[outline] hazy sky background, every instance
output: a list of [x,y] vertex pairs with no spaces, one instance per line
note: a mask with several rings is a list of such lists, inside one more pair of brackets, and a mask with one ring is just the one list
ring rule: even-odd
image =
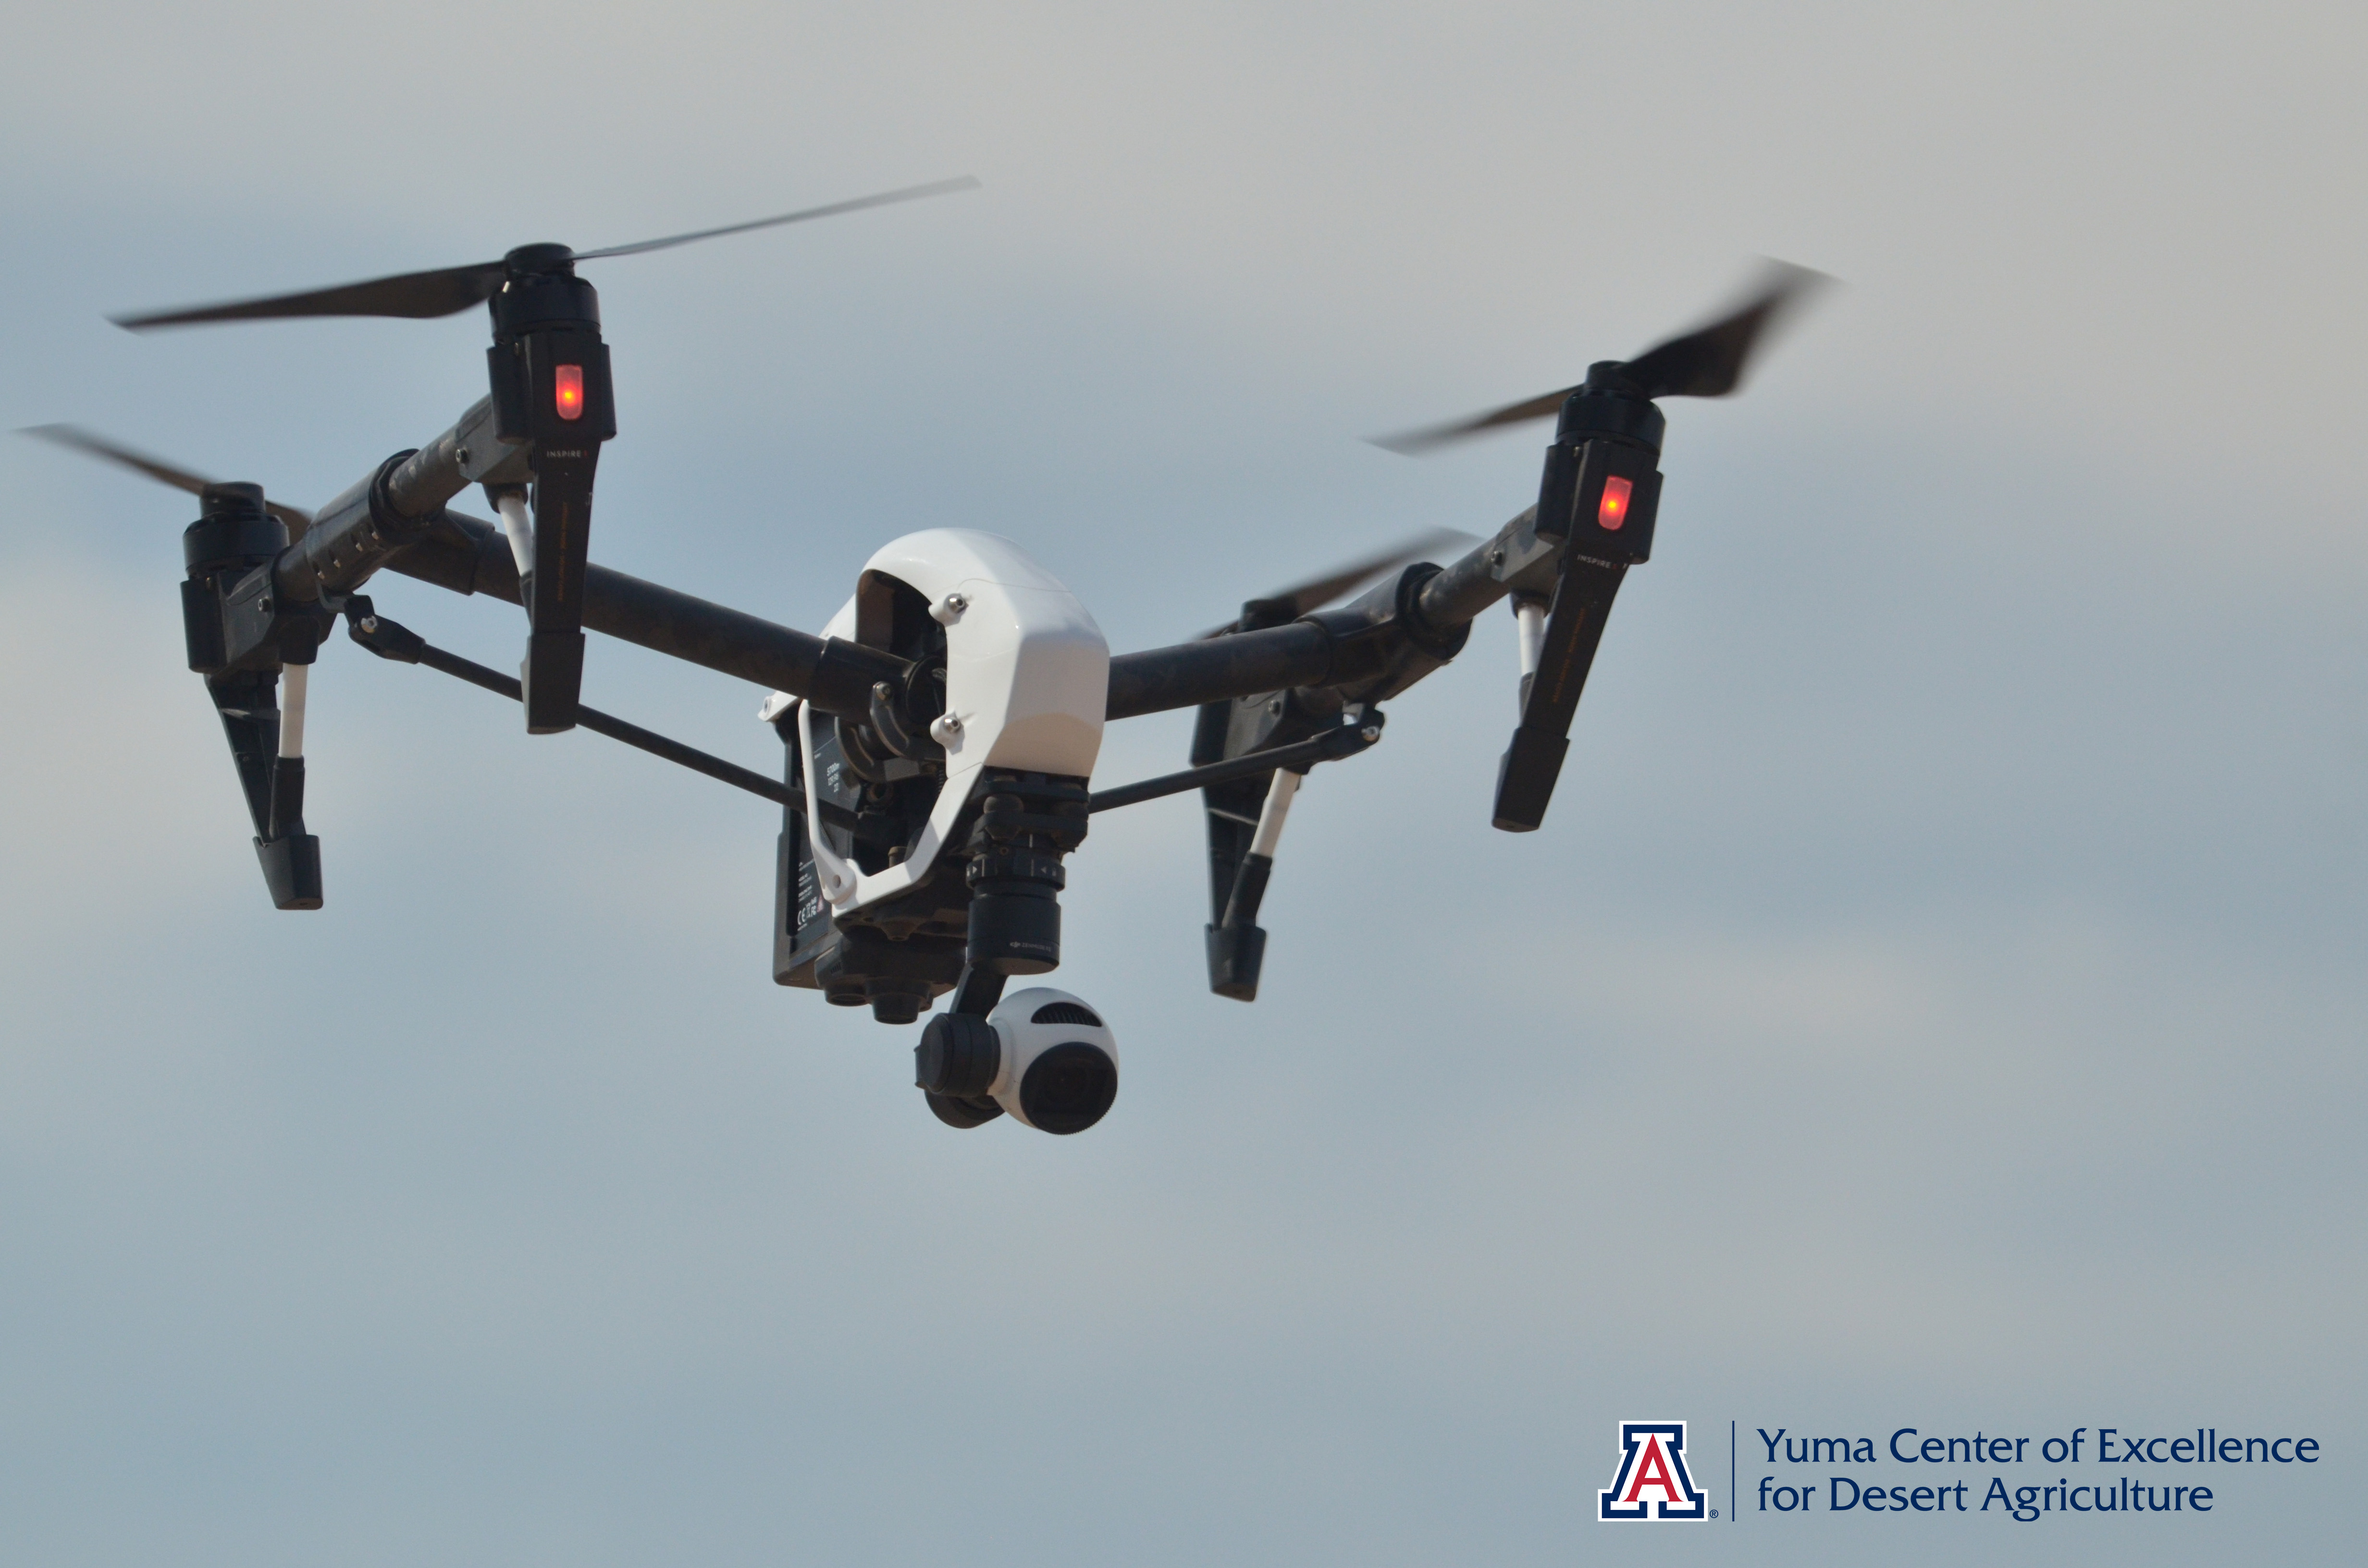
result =
[[[184,498],[26,440],[0,440],[0,650],[15,671],[0,760],[0,1556],[100,1565],[1778,1562],[2339,1561],[2361,1491],[2368,688],[2362,17],[2339,5],[812,6],[430,4],[362,9],[230,0],[214,7],[14,6],[0,62],[0,422],[73,421],[307,506],[438,432],[483,392],[482,317],[120,334],[103,314],[468,261],[535,239],[600,246],[967,172],[982,192],[598,267],[622,431],[603,460],[595,551],[603,562],[811,629],[889,537],[952,523],[1012,536],[1083,595],[1119,649],[1185,637],[1250,595],[1422,526],[1488,530],[1534,496],[1540,429],[1411,462],[1358,438],[1541,392],[1700,317],[1767,253],[1846,279],[1731,403],[1672,403],[1657,556],[1622,592],[1543,832],[1491,832],[1488,791],[1514,714],[1511,619],[1486,617],[1459,663],[1398,700],[1378,753],[1315,775],[1282,846],[1263,998],[1247,1008],[1205,993],[1201,824],[1185,799],[1104,818],[1072,866],[1064,984],[1108,1011],[1126,1057],[1117,1109],[1081,1138],[942,1129],[909,1085],[911,1036],[768,983],[773,809],[585,734],[529,742],[511,706],[336,642],[314,676],[308,819],[324,844],[328,910],[269,909],[226,755],[176,623]],[[1589,1522],[1621,1418],[1833,1432],[2192,1428],[2319,1436],[2321,1466],[2232,1473],[2205,1519],[1833,1519],[1619,1531]],[[586,699],[759,767],[779,765],[752,688],[595,639]],[[388,576],[382,608],[484,663],[516,659],[518,612]],[[1187,717],[1114,728],[1103,780],[1180,766]]]

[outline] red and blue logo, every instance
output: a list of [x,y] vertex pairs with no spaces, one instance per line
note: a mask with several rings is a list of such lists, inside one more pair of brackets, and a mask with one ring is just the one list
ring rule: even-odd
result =
[[1706,1494],[1693,1484],[1684,1458],[1686,1422],[1622,1422],[1622,1458],[1613,1484],[1599,1493],[1600,1520],[1701,1520],[1707,1517]]

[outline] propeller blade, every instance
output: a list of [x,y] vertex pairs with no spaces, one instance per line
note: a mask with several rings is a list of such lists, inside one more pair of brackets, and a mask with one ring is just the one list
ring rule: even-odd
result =
[[[69,425],[54,424],[25,428],[19,433],[36,437],[129,469],[188,494],[199,494],[213,481]],[[313,521],[310,513],[283,504],[266,501],[267,509],[289,527],[291,539],[301,537]]]
[[[1467,545],[1477,542],[1475,537],[1459,530],[1442,528],[1425,531],[1326,574],[1250,601],[1290,612],[1282,619],[1294,619],[1323,607],[1383,573],[1417,560],[1427,554],[1451,545]],[[1201,633],[1195,641],[1210,640],[1239,630],[1239,618]]]
[[[211,305],[109,318],[117,324],[131,331],[190,324],[266,319],[331,316],[436,319],[484,303],[501,285],[507,274],[507,263],[498,260],[454,267],[397,275],[321,290]],[[575,262],[642,254],[707,239],[979,187],[979,181],[967,176],[731,225],[574,255]]]
[[643,254],[707,239],[962,191],[980,188],[980,183],[974,176],[963,176],[750,222],[577,254],[576,261]]
[[1655,347],[1627,363],[1620,373],[1638,385],[1647,398],[1669,396],[1720,397],[1737,389],[1759,339],[1805,297],[1832,279],[1825,274],[1781,261],[1768,261],[1758,287],[1743,303],[1719,319]]
[[1402,455],[1415,455],[1493,428],[1555,415],[1574,388],[1565,388],[1474,416],[1388,437],[1372,438],[1372,444]]
[[[1654,347],[1632,361],[1609,367],[1649,399],[1669,396],[1724,397],[1736,389],[1760,337],[1816,290],[1833,281],[1827,274],[1770,259],[1759,284],[1742,304],[1717,320]],[[1415,455],[1490,429],[1556,415],[1575,385],[1471,417],[1372,440],[1372,444],[1406,455]]]
[[495,261],[456,267],[397,275],[321,290],[207,306],[109,318],[118,325],[132,331],[211,323],[299,317],[346,316],[432,319],[453,314],[486,301],[505,278],[505,263]]

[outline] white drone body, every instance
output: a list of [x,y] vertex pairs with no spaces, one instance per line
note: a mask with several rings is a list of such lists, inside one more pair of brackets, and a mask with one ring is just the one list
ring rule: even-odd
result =
[[[808,792],[807,826],[822,892],[835,914],[847,914],[907,891],[929,872],[987,766],[1085,778],[1090,776],[1102,739],[1110,660],[1107,640],[1080,600],[1010,540],[982,531],[947,528],[905,535],[877,551],[864,566],[855,596],[826,623],[825,636],[882,645],[888,595],[900,584],[928,600],[930,617],[946,628],[945,711],[928,729],[947,757],[944,782],[924,834],[905,858],[882,871],[867,873],[832,850],[821,825],[822,790]],[[807,777],[816,778],[815,731],[831,723],[829,715],[801,711],[797,724]],[[768,724],[803,704],[798,698],[776,691],[759,710]]]

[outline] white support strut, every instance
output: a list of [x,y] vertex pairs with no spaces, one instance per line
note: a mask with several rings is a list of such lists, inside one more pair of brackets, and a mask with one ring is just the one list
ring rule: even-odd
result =
[[981,775],[976,767],[946,780],[926,825],[905,859],[878,874],[867,873],[832,850],[823,830],[821,812],[826,788],[832,786],[816,767],[810,717],[802,699],[791,699],[786,711],[799,741],[806,791],[807,837],[824,894],[836,913],[901,892],[918,883],[930,869]]
[[1283,767],[1275,772],[1255,831],[1248,853],[1272,860],[1292,803],[1304,776]]
[[1525,683],[1535,675],[1541,661],[1544,636],[1547,608],[1543,601],[1527,598],[1516,598],[1513,605],[1519,633],[1520,674]]
[[534,556],[533,534],[524,497],[514,490],[503,492],[496,503],[522,586],[531,573]]
[[1517,597],[1511,601],[1518,629],[1520,674],[1518,690],[1517,710],[1525,713],[1535,676],[1542,659],[1547,613],[1546,601]]
[[309,665],[289,664],[282,670],[283,694],[277,756],[283,760],[302,758],[302,754]]

